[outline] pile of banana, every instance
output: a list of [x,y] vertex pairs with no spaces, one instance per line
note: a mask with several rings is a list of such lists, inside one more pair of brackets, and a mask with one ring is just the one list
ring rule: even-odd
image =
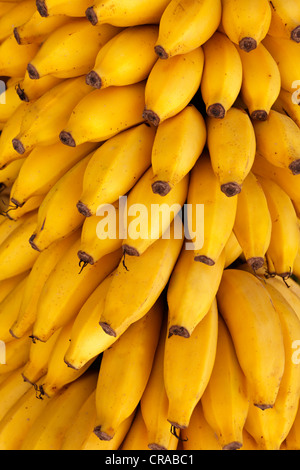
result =
[[0,191],[0,450],[300,450],[300,3],[296,0],[93,0],[0,0]]

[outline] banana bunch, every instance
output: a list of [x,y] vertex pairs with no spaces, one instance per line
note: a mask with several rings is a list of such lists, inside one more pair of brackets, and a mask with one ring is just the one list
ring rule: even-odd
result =
[[300,450],[300,37],[300,6],[298,0],[152,0],[50,0],[2,0],[0,6],[0,450]]

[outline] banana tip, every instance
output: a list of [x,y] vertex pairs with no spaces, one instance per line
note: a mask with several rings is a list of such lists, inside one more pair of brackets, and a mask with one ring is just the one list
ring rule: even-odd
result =
[[77,254],[80,261],[81,262],[92,265],[96,264],[95,263],[95,261],[93,257],[87,253],[81,250],[79,250]]
[[87,205],[80,201],[79,200],[76,206],[79,212],[85,217],[90,217],[92,216],[92,212],[90,210]]
[[160,59],[167,60],[169,57],[169,55],[161,45],[157,45],[156,47],[155,45],[155,52],[158,56]]
[[221,103],[215,103],[207,107],[207,115],[212,118],[220,119],[224,119],[226,114],[226,111],[224,107]]
[[136,257],[140,256],[140,254],[137,249],[129,245],[125,244],[122,247],[122,249],[123,253],[129,256],[136,256]]
[[298,159],[291,163],[289,167],[293,174],[294,175],[299,175],[300,173],[300,159]]
[[243,445],[242,443],[237,441],[234,441],[228,444],[223,447],[223,450],[237,450],[241,449]]
[[196,262],[200,262],[207,265],[208,266],[213,266],[215,265],[215,261],[212,259],[208,257],[203,255],[198,255],[200,256],[195,256],[194,259]]
[[251,118],[256,121],[266,121],[268,118],[268,112],[264,110],[256,110],[251,113]]
[[47,17],[48,15],[48,10],[46,5],[45,0],[36,0],[36,6],[39,13],[42,17]]
[[158,127],[160,123],[160,119],[158,115],[153,111],[146,108],[145,109],[143,113],[143,119],[144,119],[150,123],[151,123],[156,127]]
[[64,131],[62,131],[59,136],[60,141],[65,145],[71,147],[76,147],[76,143],[70,132]]
[[232,182],[224,184],[221,187],[221,191],[228,197],[232,197],[236,196],[240,193],[241,193],[242,188],[241,187],[238,183]]
[[93,71],[92,71],[86,75],[86,84],[94,88],[99,89],[102,87],[102,81],[100,77],[97,72]]
[[85,13],[86,17],[90,22],[92,25],[96,25],[98,22],[98,18],[96,13],[92,5],[91,7],[87,8],[87,9]]
[[37,251],[40,251],[35,242],[36,236],[38,235],[34,234],[30,237],[29,242],[30,244],[33,249]]
[[13,30],[13,33],[16,40],[19,45],[21,45],[21,39],[17,28],[16,26]]
[[157,194],[164,197],[165,196],[171,191],[171,187],[169,183],[164,181],[157,181],[152,184],[152,190],[154,194]]
[[300,25],[298,26],[292,31],[291,35],[291,39],[297,43],[300,43]]
[[16,138],[12,140],[13,147],[16,152],[20,154],[24,154],[25,153],[25,149],[23,144],[22,143],[19,139]]
[[185,338],[189,338],[190,336],[190,334],[188,330],[184,327],[178,325],[174,325],[169,328],[169,334],[168,336],[169,338],[174,335],[179,336]]
[[249,259],[248,258],[247,262],[250,267],[255,271],[259,270],[260,269],[264,266],[264,258],[260,257],[253,257]]
[[240,49],[244,51],[249,53],[250,52],[257,48],[257,42],[254,38],[248,37],[244,37],[239,43],[239,45]]
[[16,91],[21,101],[29,102],[29,99],[27,95],[26,94],[24,89],[22,89],[20,84],[17,84],[16,87]]
[[116,337],[117,336],[115,331],[113,329],[108,323],[104,322],[99,322],[99,323],[102,328],[104,332],[110,336]]
[[30,78],[30,79],[34,80],[38,80],[40,77],[40,76],[35,66],[30,63],[29,63],[27,67],[27,71]]
[[103,431],[101,431],[101,426],[96,426],[93,431],[96,436],[101,440],[104,441],[108,441],[112,440],[113,437],[109,435]]

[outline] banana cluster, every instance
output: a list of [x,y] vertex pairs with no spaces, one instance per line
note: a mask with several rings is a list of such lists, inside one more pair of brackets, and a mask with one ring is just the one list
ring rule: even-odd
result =
[[[0,5],[0,131],[0,450],[300,450],[300,0],[95,0],[1,0]],[[116,236],[105,236],[109,211]],[[197,223],[202,206],[202,224]]]

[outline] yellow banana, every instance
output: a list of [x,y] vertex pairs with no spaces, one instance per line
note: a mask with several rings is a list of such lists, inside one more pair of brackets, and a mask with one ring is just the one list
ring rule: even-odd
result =
[[[5,344],[9,343],[13,338],[10,332],[10,325],[15,322],[18,316],[24,293],[26,285],[28,281],[28,276],[24,277],[17,285],[6,297],[0,304],[0,338]],[[30,329],[27,329],[24,334],[28,333]]]
[[265,260],[265,256],[270,245],[272,230],[273,226],[268,204],[264,191],[260,183],[254,173],[250,172],[244,182],[243,188],[242,192],[238,195],[238,200],[236,217],[233,230],[242,249],[247,262],[255,271],[264,265]]
[[76,316],[84,303],[101,281],[116,268],[121,258],[121,250],[110,254],[100,259],[98,263],[86,267],[83,271],[79,273],[78,261],[77,254],[80,242],[80,238],[65,252],[48,278],[44,286],[39,299],[36,315],[36,320],[33,329],[33,336],[37,339],[43,341],[47,341],[57,329],[63,326]]
[[[236,269],[226,269],[224,273],[217,296],[219,311],[228,327],[240,365],[246,377],[252,404],[263,410],[274,406],[285,367],[285,357],[283,337],[279,317],[268,292],[261,282],[251,273]],[[239,315],[242,310],[243,316]]]
[[34,13],[36,9],[35,0],[22,0],[22,2],[12,4],[12,8],[11,8],[5,13],[1,15],[0,22],[0,41],[2,42],[8,37],[12,34],[15,27],[19,26],[25,22],[30,19],[30,18]]
[[201,83],[201,92],[205,106],[207,115],[211,117],[220,119],[224,118],[227,112],[234,104],[240,92],[242,84],[243,72],[241,59],[234,45],[226,35],[216,31],[212,37],[203,45],[204,56],[205,58],[203,75]]
[[2,245],[5,240],[24,222],[28,219],[29,215],[23,215],[25,216],[21,218],[16,221],[11,220],[11,219],[7,217],[6,216],[4,221],[0,226],[0,245]]
[[280,276],[284,279],[290,277],[293,272],[293,266],[298,252],[299,244],[299,234],[298,219],[292,202],[288,195],[272,180],[257,176],[262,187],[266,197],[272,221],[272,230],[270,242],[267,252],[268,257],[270,258],[274,267],[276,274]]
[[170,335],[177,335],[189,338],[197,326],[208,313],[215,298],[223,273],[225,262],[225,249],[220,255],[214,266],[208,266],[207,264],[195,262],[193,251],[186,250],[183,248],[170,279],[167,292],[167,298],[169,310],[168,330]]
[[90,89],[85,82],[84,76],[80,77],[65,80],[52,88],[38,99],[29,104],[27,111],[23,117],[19,133],[13,139],[13,146],[16,152],[21,155],[32,150],[37,145],[51,145],[58,142],[60,129],[67,121],[74,107],[81,98],[90,93]]
[[25,45],[21,47],[16,41],[13,32],[0,44],[0,72],[1,76],[16,77],[21,77],[25,74],[27,67],[28,63],[31,61],[38,51],[39,45],[34,43]]
[[288,116],[300,127],[300,105],[299,107],[300,100],[295,99],[294,93],[292,93],[281,88],[280,93],[276,101],[273,106],[273,110],[279,112]]
[[225,254],[225,265],[224,267],[225,269],[229,267],[243,255],[243,251],[241,246],[240,245],[234,232],[233,230],[226,245],[225,246],[224,250]]
[[[140,319],[150,310],[155,303],[166,286],[179,255],[183,244],[183,239],[174,235],[174,221],[171,225],[171,236],[167,239],[162,238],[158,240],[151,246],[139,257],[126,257],[119,265],[115,272],[110,286],[106,296],[104,308],[100,317],[100,324],[106,333],[112,336],[117,337],[121,335],[131,324]],[[147,274],[147,282],[145,282],[145,271]]]
[[1,19],[3,15],[4,15],[15,6],[18,2],[11,2],[1,1],[0,4],[0,13]]
[[[59,78],[68,79],[86,74],[90,71],[94,64],[98,52],[101,47],[120,30],[110,25],[102,25],[94,27],[84,18],[79,18],[69,22],[55,29],[45,40],[42,44],[39,50],[29,63],[27,69],[31,79],[38,79],[46,75],[53,75]],[[85,47],[80,47],[84,41]]]
[[215,432],[221,445],[223,450],[235,450],[240,449],[243,445],[243,431],[247,417],[250,403],[247,386],[246,378],[239,364],[231,337],[227,327],[221,316],[219,316],[218,327],[218,335],[217,352],[213,370],[208,384],[201,399],[203,411],[206,420]]
[[11,335],[16,338],[22,337],[33,325],[36,319],[37,305],[44,285],[59,260],[65,252],[78,238],[78,234],[76,232],[65,239],[59,240],[53,243],[39,255],[32,268],[28,276],[17,318],[11,323],[10,330]]
[[[191,175],[187,200],[188,206],[190,210],[187,215],[187,222],[189,235],[194,244],[194,252],[195,260],[206,264],[209,266],[214,266],[226,245],[232,232],[236,215],[237,201],[236,197],[228,197],[221,191],[219,181],[213,170],[209,154],[205,151],[201,156],[192,170]],[[204,218],[197,222],[197,206],[203,204]],[[200,236],[199,226],[203,232],[203,237]],[[196,238],[200,238],[200,242]]]
[[91,153],[77,163],[61,177],[48,193],[40,206],[38,211],[37,224],[31,236],[29,241],[33,249],[41,252],[48,247],[55,241],[68,236],[82,226],[84,216],[77,211],[76,204],[82,191],[82,186],[83,174],[92,155]]
[[167,231],[174,219],[179,218],[188,193],[189,177],[188,173],[162,200],[160,195],[151,191],[154,176],[152,167],[150,167],[131,190],[128,195],[127,206],[123,214],[124,220],[123,226],[128,228],[123,235],[125,235],[122,246],[124,253],[130,256],[140,256],[156,241],[164,235],[168,236]]
[[85,11],[91,4],[90,0],[73,0],[70,2],[67,0],[37,0],[36,5],[38,11],[42,17],[57,15],[64,15],[72,17],[85,17]]
[[266,47],[261,42],[254,51],[250,54],[243,50],[238,48],[242,64],[243,73],[242,77],[241,96],[248,109],[250,115],[253,120],[265,121],[268,118],[270,111],[279,95],[281,88],[281,77],[278,65]]
[[97,215],[98,208],[107,204],[112,204],[129,191],[151,165],[151,156],[152,148],[155,136],[155,129],[143,123],[126,130],[109,139],[100,146],[95,152],[88,165],[83,178],[83,186],[82,193],[78,202],[78,210],[86,217]]
[[298,405],[298,410],[292,426],[285,441],[287,446],[288,450],[300,450],[300,408]]
[[[145,103],[145,82],[138,82],[140,83],[121,87],[111,87],[101,90],[93,90],[75,106],[67,124],[61,126],[60,140],[66,145],[74,147],[86,142],[102,142],[114,136],[120,132],[143,122],[142,116]],[[92,88],[86,85],[90,90]]]
[[19,369],[17,369],[10,374],[3,383],[0,384],[0,394],[1,398],[0,405],[0,423],[6,414],[12,407],[30,388],[30,384],[26,383],[22,376],[22,372],[23,368],[22,367]]
[[21,445],[19,450],[59,450],[61,446],[65,433],[71,425],[74,418],[87,398],[96,387],[97,379],[97,375],[94,371],[84,375],[74,382],[60,391],[50,400],[45,408],[32,425]]
[[171,0],[162,15],[159,27],[159,35],[155,49],[158,56],[162,59],[168,59],[176,55],[185,54],[203,45],[214,33],[218,28],[221,18],[221,0]]
[[211,307],[209,312],[201,322],[196,327],[190,338],[186,338],[174,335],[166,339],[164,361],[164,380],[167,394],[169,401],[169,405],[167,418],[172,427],[176,429],[185,429],[189,426],[191,417],[196,406],[200,400],[206,388],[210,378],[215,360],[216,354],[218,331],[218,311],[216,298]]
[[24,77],[16,86],[16,91],[20,99],[21,100],[27,102],[31,102],[41,97],[45,93],[58,84],[64,80],[50,75],[48,75],[38,80],[32,80],[29,76],[27,69],[24,76]]
[[29,356],[30,347],[31,341],[30,337],[28,335],[24,335],[21,339],[14,339],[5,345],[5,363],[0,363],[0,375],[6,374],[22,367],[27,363]]
[[96,392],[96,424],[93,431],[99,439],[107,441],[112,439],[121,423],[133,413],[138,405],[146,387],[150,375],[159,338],[164,310],[162,302],[158,301],[143,318],[131,325],[113,345],[104,352],[100,367]]
[[[11,164],[22,165],[14,182],[11,188],[10,195],[11,201],[18,206],[22,206],[26,201],[35,196],[45,196],[62,177],[76,164],[96,149],[96,144],[88,143],[81,145],[74,149],[64,146],[61,142],[48,146],[35,146],[25,159],[18,160],[7,166],[7,172]],[[5,169],[1,171],[5,173]]]
[[86,16],[93,25],[100,23],[104,24],[106,23],[121,27],[126,27],[147,24],[159,24],[162,15],[170,0],[154,0],[151,4],[146,0],[96,0],[93,6],[89,5],[86,11]]
[[[16,110],[20,104],[20,100],[15,90],[16,84],[14,83],[12,84],[7,86],[6,90],[1,93],[0,98],[0,122],[3,127],[7,121],[13,114]],[[4,99],[4,101],[2,97],[6,98]]]
[[[109,86],[125,86],[145,80],[148,76],[157,59],[157,55],[155,54],[154,47],[158,34],[158,25],[145,25],[126,28],[120,32],[107,42],[99,51],[92,69],[87,75],[86,79],[88,84],[96,88],[105,88]],[[139,48],[136,47],[138,42]]]
[[191,170],[204,149],[207,135],[205,122],[203,116],[194,105],[189,105],[181,111],[181,112],[165,121],[158,127],[153,145],[151,160],[154,176],[152,186],[153,192],[165,197]]
[[71,21],[69,17],[62,15],[58,15],[47,18],[41,18],[41,16],[36,9],[33,14],[29,20],[14,28],[14,35],[16,40],[18,44],[23,45],[35,43],[42,45],[48,38],[52,34],[58,29],[69,23]]
[[142,413],[140,406],[136,413],[131,426],[121,446],[120,450],[125,451],[149,450],[148,443],[148,433]]
[[2,302],[6,297],[29,273],[29,271],[24,273],[23,273],[14,277],[5,279],[0,282],[0,302]]
[[222,0],[222,26],[226,34],[232,42],[238,45],[243,50],[249,53],[255,49],[267,35],[271,23],[272,11],[268,0]]
[[204,53],[202,47],[198,47],[192,51],[185,54],[181,54],[173,57],[168,60],[158,60],[154,65],[146,81],[145,94],[145,107],[143,115],[144,119],[156,126],[179,113],[188,105],[200,87],[204,65]]
[[35,196],[31,197],[20,207],[16,206],[11,200],[8,208],[6,212],[6,216],[11,219],[11,220],[16,221],[23,217],[24,215],[29,214],[35,211],[39,208],[43,201],[44,197],[43,195],[39,196]]
[[272,9],[272,18],[270,26],[268,33],[269,35],[281,38],[287,38],[292,40],[299,44],[300,40],[300,6],[298,0],[291,0],[287,1],[283,0],[272,0],[270,2]]
[[108,450],[119,450],[119,449],[127,434],[132,424],[135,414],[135,410],[132,414],[121,423],[115,433],[114,437],[108,441],[100,440],[93,431],[90,434],[85,440],[80,450],[85,451]]
[[254,161],[256,149],[256,145],[255,134],[251,120],[248,114],[243,109],[232,107],[227,113],[223,120],[219,120],[209,117],[207,119],[207,144],[210,154],[213,169],[219,180],[222,191],[229,197],[234,196],[240,193],[245,179],[250,171]]
[[17,177],[19,173],[21,168],[25,161],[25,158],[21,159],[19,159],[9,164],[4,168],[0,170],[0,191],[9,188],[11,188]]

